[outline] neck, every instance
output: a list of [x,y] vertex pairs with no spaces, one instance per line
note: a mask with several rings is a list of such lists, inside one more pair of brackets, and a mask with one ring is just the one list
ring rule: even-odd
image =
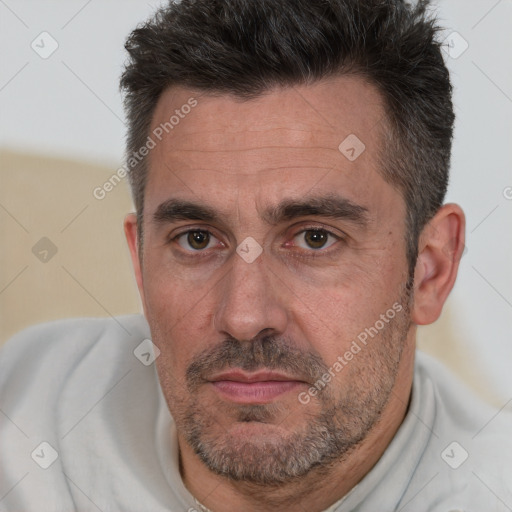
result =
[[278,509],[282,512],[295,512],[299,509],[314,512],[321,512],[342,498],[355,487],[379,460],[396,433],[406,414],[412,385],[414,354],[414,346],[403,353],[399,373],[388,402],[376,424],[366,438],[341,458],[329,466],[315,469],[303,477],[289,483],[272,486],[233,481],[213,473],[206,467],[180,435],[178,435],[180,450],[180,468],[184,483],[188,489],[204,507],[213,512],[237,512],[242,509],[260,512]]

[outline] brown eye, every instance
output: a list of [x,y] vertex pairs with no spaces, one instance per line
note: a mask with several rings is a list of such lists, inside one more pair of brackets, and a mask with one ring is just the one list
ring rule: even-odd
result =
[[313,249],[318,249],[323,247],[327,243],[328,237],[328,233],[324,231],[316,230],[309,230],[304,232],[304,240],[309,247]]
[[175,239],[178,244],[184,249],[190,252],[193,251],[201,251],[209,248],[216,239],[211,233],[205,230],[192,230],[183,233]]
[[190,231],[187,235],[187,241],[189,246],[195,250],[200,250],[204,249],[209,246],[210,238],[210,234],[205,231]]
[[337,242],[338,237],[323,229],[307,229],[294,236],[294,243],[302,249],[316,250],[325,249]]

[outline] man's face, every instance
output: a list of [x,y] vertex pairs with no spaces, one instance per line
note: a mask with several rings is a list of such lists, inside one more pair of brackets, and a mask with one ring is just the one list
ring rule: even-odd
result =
[[[178,108],[180,114],[149,155],[149,174],[145,195],[141,294],[154,342],[162,352],[156,362],[163,392],[177,425],[181,448],[189,447],[216,473],[259,483],[283,482],[330,464],[366,438],[384,410],[404,369],[401,357],[404,347],[411,344],[407,263],[405,248],[405,205],[400,193],[378,174],[385,112],[377,90],[356,77],[342,77],[308,86],[277,89],[245,102],[226,95],[209,95],[176,88],[163,93],[153,117],[152,131],[168,121]],[[193,108],[181,108],[193,98],[198,102]]]

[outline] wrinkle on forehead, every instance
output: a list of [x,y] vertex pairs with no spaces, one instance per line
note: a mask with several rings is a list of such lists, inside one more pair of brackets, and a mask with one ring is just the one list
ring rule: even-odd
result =
[[311,85],[272,89],[256,99],[241,101],[229,95],[214,96],[203,93],[195,95],[190,90],[174,88],[164,92],[156,108],[152,125],[153,129],[166,122],[176,109],[188,102],[194,96],[198,104],[171,129],[156,146],[149,156],[151,164],[156,161],[167,161],[176,169],[180,167],[198,168],[202,166],[220,172],[231,171],[245,173],[277,167],[284,165],[334,167],[337,162],[346,167],[357,167],[358,161],[347,163],[338,149],[339,145],[348,135],[355,134],[363,141],[367,149],[361,160],[367,160],[377,153],[380,137],[375,129],[383,115],[382,101],[376,88],[365,83],[361,78],[345,76]]
[[[152,126],[163,122],[193,96],[198,103],[156,146],[150,154],[150,168],[147,193],[154,196],[153,205],[166,199],[176,190],[186,199],[209,201],[215,200],[217,207],[232,211],[233,216],[254,207],[259,211],[270,203],[277,204],[285,196],[298,198],[311,193],[338,192],[354,202],[386,211],[391,207],[384,191],[387,185],[378,171],[381,137],[379,127],[384,114],[382,102],[377,89],[359,78],[346,76],[314,85],[276,89],[254,99],[242,101],[228,95],[210,95],[177,88],[165,92],[158,103]],[[338,149],[341,142],[352,133],[365,143],[365,150],[355,161],[350,161]]]
[[346,130],[349,134],[358,129],[363,133],[371,130],[384,114],[383,102],[380,94],[376,88],[356,76],[342,76],[334,79],[326,80],[309,85],[275,88],[254,99],[242,101],[231,95],[210,95],[204,92],[197,93],[183,88],[172,88],[162,94],[154,113],[152,128],[167,120],[170,114],[193,97],[197,100],[197,106],[179,122],[169,134],[179,145],[181,137],[185,136],[196,142],[210,140],[212,144],[222,144],[222,138],[229,144],[233,141],[229,137],[243,132],[247,137],[256,136],[272,128],[275,135],[279,131],[289,132],[288,142],[293,143],[293,137],[299,142],[306,143],[308,138],[317,136],[322,137],[329,134],[339,138]]

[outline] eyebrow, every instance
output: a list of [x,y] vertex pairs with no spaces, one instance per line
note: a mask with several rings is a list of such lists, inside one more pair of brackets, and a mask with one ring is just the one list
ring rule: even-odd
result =
[[218,217],[213,209],[206,206],[197,204],[192,202],[174,199],[169,199],[160,204],[153,215],[153,220],[157,223],[168,223],[180,220],[191,220],[206,221],[210,222],[218,220]]
[[[262,216],[266,222],[273,225],[307,216],[318,216],[351,221],[364,227],[368,222],[368,209],[340,196],[334,195],[314,197],[301,200],[287,199],[276,206],[267,209]],[[174,199],[169,199],[160,204],[153,215],[153,221],[159,224],[170,223],[181,220],[192,220],[208,222],[214,222],[219,221],[220,217],[212,208],[189,201]]]
[[351,221],[363,227],[368,224],[368,209],[349,200],[349,199],[336,195],[325,196],[308,198],[303,200],[286,200],[265,212],[264,217],[267,222],[271,224],[277,224],[281,222],[288,221],[301,217],[308,216],[319,216],[334,219]]

